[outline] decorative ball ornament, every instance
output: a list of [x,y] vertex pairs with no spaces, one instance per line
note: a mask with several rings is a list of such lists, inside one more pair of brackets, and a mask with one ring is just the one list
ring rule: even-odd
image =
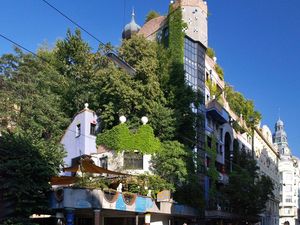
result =
[[87,109],[88,109],[89,104],[87,103],[84,104],[86,110]]
[[141,120],[143,124],[143,125],[147,124],[148,120],[149,119],[145,116],[144,115],[141,119]]
[[119,120],[121,123],[122,124],[126,122],[126,117],[125,116],[121,116],[120,115]]

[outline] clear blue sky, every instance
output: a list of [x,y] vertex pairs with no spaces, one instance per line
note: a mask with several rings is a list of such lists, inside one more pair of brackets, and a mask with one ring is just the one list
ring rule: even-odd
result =
[[[281,119],[284,121],[291,149],[295,155],[300,156],[300,74],[298,66],[300,66],[300,0],[295,0],[208,0],[209,14],[209,46],[213,47],[217,54],[219,64],[224,68],[225,79],[248,98],[253,99],[257,108],[263,115],[263,124],[267,124],[273,132],[274,124],[278,118],[280,108]],[[115,45],[120,45],[122,27],[130,20],[131,7],[135,7],[137,24],[142,25],[147,12],[153,9],[165,15],[168,8],[169,0],[91,0],[87,1],[75,0],[47,0],[64,12],[104,42],[110,42]],[[5,35],[28,48],[34,51],[45,41],[52,47],[56,40],[65,36],[67,28],[74,30],[75,26],[61,16],[40,0],[1,0],[0,27],[0,33]],[[0,54],[12,52],[12,44],[0,38]],[[96,49],[97,44],[90,36],[84,35],[85,39]]]

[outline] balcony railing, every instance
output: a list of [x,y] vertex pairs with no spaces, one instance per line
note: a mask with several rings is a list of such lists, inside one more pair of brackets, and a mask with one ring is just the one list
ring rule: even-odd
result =
[[225,109],[223,107],[218,101],[217,99],[214,99],[212,100],[206,104],[206,108],[207,114],[211,116],[213,119],[217,121],[221,124],[223,124],[229,121],[229,115]]

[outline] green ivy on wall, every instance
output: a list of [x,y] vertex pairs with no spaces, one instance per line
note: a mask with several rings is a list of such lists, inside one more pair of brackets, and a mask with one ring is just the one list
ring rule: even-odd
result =
[[216,195],[217,191],[216,187],[216,183],[218,179],[219,174],[216,168],[215,164],[217,155],[216,142],[216,138],[217,137],[213,136],[211,138],[211,147],[209,147],[206,139],[206,149],[207,153],[210,158],[210,161],[208,169],[207,174],[211,181],[211,184],[209,192],[210,198],[214,198]]
[[154,135],[153,129],[148,125],[144,125],[140,126],[136,132],[131,132],[126,124],[119,124],[111,129],[99,134],[97,137],[97,145],[104,145],[108,148],[112,149],[118,152],[126,150],[127,151],[134,151],[138,150],[140,152],[144,154],[152,154],[158,152],[160,148],[160,142]]

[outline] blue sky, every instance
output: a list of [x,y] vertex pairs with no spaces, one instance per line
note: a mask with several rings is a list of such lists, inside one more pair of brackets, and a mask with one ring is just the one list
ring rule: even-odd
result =
[[[274,131],[274,125],[278,118],[280,109],[280,117],[284,121],[290,146],[295,155],[300,156],[300,71],[297,66],[300,65],[300,0],[229,0],[225,1],[213,0],[208,0],[208,4],[210,15],[208,19],[209,23],[209,46],[215,49],[219,64],[223,67],[225,74],[225,80],[234,86],[236,90],[242,92],[246,97],[254,100],[256,107],[263,115],[262,123],[267,125]],[[115,45],[120,45],[121,33],[124,24],[130,21],[131,7],[135,7],[137,24],[142,25],[147,12],[153,9],[163,14],[167,12],[169,0],[97,0],[82,1],[78,0],[47,0],[61,10],[104,42],[110,42]],[[45,42],[52,47],[56,40],[64,37],[68,27],[74,30],[75,26],[68,21],[40,0],[1,0],[0,33],[9,37],[29,49],[34,51]],[[0,38],[0,54],[12,52],[12,44]],[[83,35],[85,40],[97,49],[97,43],[87,35]]]

